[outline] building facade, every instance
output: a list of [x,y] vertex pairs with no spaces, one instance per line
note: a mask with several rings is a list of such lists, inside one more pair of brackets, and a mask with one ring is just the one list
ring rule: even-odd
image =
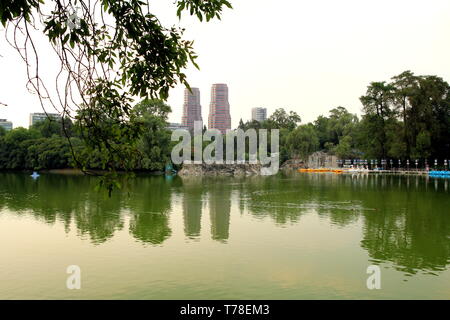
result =
[[257,108],[252,108],[252,115],[251,119],[254,121],[262,122],[267,120],[267,109],[265,108],[255,107]]
[[39,122],[46,120],[47,118],[51,118],[55,120],[59,120],[61,119],[61,115],[56,113],[32,113],[30,114],[29,125],[30,127]]
[[228,129],[231,129],[231,124],[230,107],[228,99],[228,86],[225,84],[213,84],[211,91],[211,98],[209,115],[208,124],[208,129],[216,129],[220,130],[222,134],[225,134]]
[[184,127],[188,127],[190,130],[194,130],[194,121],[198,121],[202,122],[201,128],[203,127],[202,110],[200,102],[200,90],[197,88],[191,88],[192,92],[186,88],[184,92],[184,96],[183,113],[181,123]]
[[7,119],[0,119],[0,127],[2,127],[7,131],[9,131],[13,129],[13,123],[10,121],[5,120]]

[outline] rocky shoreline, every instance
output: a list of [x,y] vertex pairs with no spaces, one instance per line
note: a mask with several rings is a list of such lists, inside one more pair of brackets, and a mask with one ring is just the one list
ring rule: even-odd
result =
[[182,168],[178,173],[178,175],[183,176],[253,176],[260,175],[262,166],[259,164],[210,164],[206,164],[184,164]]

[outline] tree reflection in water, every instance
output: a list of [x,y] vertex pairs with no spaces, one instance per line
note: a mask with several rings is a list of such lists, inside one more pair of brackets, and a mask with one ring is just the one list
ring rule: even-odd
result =
[[115,191],[111,199],[95,192],[96,178],[81,176],[44,174],[35,182],[26,174],[0,173],[0,213],[5,209],[18,215],[29,215],[48,224],[62,223],[67,231],[74,225],[80,237],[87,237],[96,245],[110,240],[118,230],[124,230],[125,218],[129,217],[129,232],[137,240],[145,244],[160,245],[171,237],[170,217],[174,212],[173,204],[175,195],[180,198],[185,238],[201,240],[202,212],[209,211],[211,239],[226,243],[230,236],[231,211],[233,206],[257,219],[272,220],[277,227],[299,224],[304,215],[315,214],[341,229],[354,224],[361,224],[363,235],[359,245],[368,252],[373,263],[389,261],[400,271],[411,274],[421,271],[434,273],[446,269],[450,258],[450,202],[448,180],[429,180],[416,176],[403,177],[386,175],[364,175],[354,176],[319,174],[299,174],[285,176],[242,178],[196,178],[182,179],[178,177],[168,180],[163,177],[144,176],[133,179],[127,191]]

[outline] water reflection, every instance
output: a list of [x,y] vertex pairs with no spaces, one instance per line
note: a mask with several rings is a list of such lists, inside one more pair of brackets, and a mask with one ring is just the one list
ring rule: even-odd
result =
[[[45,174],[35,181],[26,174],[0,173],[0,213],[9,212],[19,215],[29,215],[48,224],[62,223],[67,231],[75,227],[78,235],[96,244],[104,243],[128,225],[130,235],[140,243],[152,245],[162,245],[173,235],[171,217],[181,213],[185,238],[199,241],[202,233],[202,214],[209,218],[211,239],[225,243],[234,235],[230,231],[232,209],[235,205],[242,215],[249,214],[256,220],[272,220],[277,227],[287,227],[301,223],[304,216],[315,215],[329,222],[330,227],[343,228],[352,225],[360,225],[362,236],[359,245],[367,252],[374,263],[389,261],[400,271],[411,274],[423,271],[434,273],[446,269],[450,258],[450,200],[447,180],[431,179],[416,176],[404,177],[381,175],[340,176],[336,175],[303,175],[247,178],[243,179],[211,178],[193,178],[189,179],[156,177],[138,177],[132,181],[127,192],[115,192],[111,199],[93,191],[97,182],[94,178],[79,176],[66,176]],[[258,228],[258,221],[254,221],[254,228]]]
[[43,175],[37,180],[33,180],[25,174],[0,174],[0,213],[5,208],[18,214],[31,214],[38,220],[51,224],[58,222],[63,223],[66,230],[70,230],[71,222],[73,221],[80,236],[89,236],[94,243],[101,243],[111,238],[116,230],[122,228],[123,224],[120,214],[122,203],[122,196],[112,198],[108,201],[104,201],[95,193],[89,192],[94,187],[92,179],[87,177],[71,177],[51,175]]
[[183,199],[182,208],[183,213],[184,229],[185,236],[191,239],[195,239],[200,236],[201,228],[201,221],[203,206],[203,198],[204,192],[203,185],[199,179],[192,179],[183,181],[183,187],[181,191]]
[[366,250],[374,263],[388,261],[393,262],[397,269],[409,274],[414,274],[421,270],[433,274],[446,269],[450,258],[450,198],[448,192],[448,181],[415,176],[403,177],[384,175],[369,176],[367,175],[351,176],[305,175],[300,178],[285,177],[284,179],[276,179],[264,187],[267,181],[259,183],[259,188],[253,185],[248,191],[248,207],[252,213],[259,217],[263,216],[272,217],[276,223],[294,222],[306,212],[313,212],[329,220],[332,225],[344,227],[361,220],[363,232],[361,247]]
[[130,228],[130,233],[137,239],[145,243],[156,245],[161,244],[172,235],[172,231],[169,226],[169,215],[171,207],[171,199],[170,184],[171,180],[168,181],[160,178],[154,179],[137,178],[133,180],[133,185],[129,188],[134,191],[134,195],[127,199],[128,203],[127,208],[129,208],[131,213]]
[[217,182],[210,185],[209,192],[208,203],[209,201],[209,209],[211,224],[211,233],[212,239],[224,242],[229,238],[230,219],[231,203],[231,188],[224,183]]

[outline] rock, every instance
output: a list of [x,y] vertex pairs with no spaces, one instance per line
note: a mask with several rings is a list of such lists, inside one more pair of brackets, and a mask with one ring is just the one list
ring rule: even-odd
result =
[[280,170],[285,171],[295,171],[301,168],[305,168],[306,167],[304,161],[301,159],[290,159],[285,162],[284,162],[280,168]]
[[308,160],[306,164],[307,168],[337,168],[338,166],[337,162],[338,158],[334,155],[330,155],[324,152],[319,151],[312,154],[308,157]]
[[338,168],[337,162],[338,158],[336,156],[327,154],[327,153],[318,151],[310,155],[306,161],[302,159],[296,158],[288,160],[281,165],[280,170],[285,171],[295,171],[302,168]]
[[204,164],[184,164],[182,168],[178,173],[181,176],[241,176],[247,176],[260,175],[262,166],[259,164],[247,164],[249,163],[241,164],[211,164],[211,165],[203,163]]

